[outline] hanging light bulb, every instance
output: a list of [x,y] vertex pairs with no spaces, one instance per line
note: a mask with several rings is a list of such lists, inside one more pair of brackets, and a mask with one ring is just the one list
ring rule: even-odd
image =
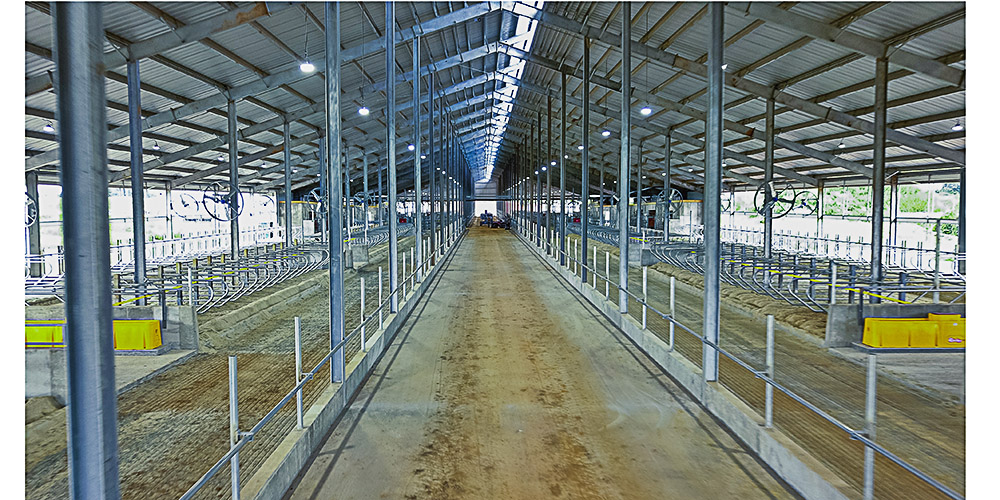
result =
[[843,138],[838,145],[838,149],[844,149],[846,146],[843,141]]
[[651,114],[652,110],[649,106],[644,106],[644,107],[640,109],[640,114],[644,116],[647,116]]
[[726,167],[727,165],[727,163],[725,159],[723,159],[722,164],[723,167]]
[[558,163],[557,162],[553,160],[553,161],[550,162],[550,165],[554,166]]
[[725,71],[727,69],[728,65],[729,64],[724,63],[721,67],[722,70]]
[[956,121],[956,123],[952,128],[953,131],[962,131],[964,128],[960,121]]
[[601,134],[603,137],[608,137],[612,134],[611,133],[610,131],[605,129],[605,130],[602,131]]
[[415,145],[411,143],[409,145],[408,143],[407,149],[410,151],[414,151],[415,149]]
[[578,145],[578,150],[583,150],[584,148],[584,146],[582,145]]
[[426,155],[421,155],[420,158],[422,159],[426,159]]
[[224,157],[223,155],[219,155],[217,158],[218,161],[224,161]]
[[160,146],[159,148],[158,143],[154,141],[154,145],[152,147],[153,150],[160,150]]
[[361,116],[368,116],[370,112],[369,108],[365,107],[367,106],[362,105],[358,110],[358,114]]
[[547,169],[547,167],[543,166],[542,169],[542,171],[546,171]]
[[50,133],[54,132],[54,128],[50,121],[49,123],[44,124],[43,130]]
[[301,62],[299,67],[301,72],[306,73],[311,73],[315,71],[315,65],[311,63],[308,59]]

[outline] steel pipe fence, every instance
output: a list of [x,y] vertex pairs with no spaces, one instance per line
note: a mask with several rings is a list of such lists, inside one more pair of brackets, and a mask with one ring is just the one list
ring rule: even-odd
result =
[[[403,273],[396,287],[382,295],[381,290],[383,278],[379,272],[379,300],[377,306],[370,310],[361,308],[358,324],[341,340],[329,349],[328,353],[308,372],[301,373],[301,346],[298,317],[295,322],[296,354],[296,383],[280,401],[247,431],[233,429],[232,433],[234,437],[229,451],[225,454],[197,481],[179,499],[184,500],[190,499],[227,465],[231,463],[231,488],[238,489],[239,473],[238,462],[234,460],[242,449],[248,445],[261,430],[265,426],[275,418],[280,410],[293,399],[296,399],[296,421],[298,426],[303,422],[302,407],[300,403],[303,387],[310,381],[316,378],[318,374],[339,352],[344,351],[346,362],[359,351],[366,351],[367,333],[372,328],[381,329],[383,325],[383,315],[387,313],[393,301],[392,297],[398,295],[400,304],[407,299],[403,292],[407,282],[415,279],[418,274],[414,268],[409,274]],[[456,227],[452,237],[441,243],[445,253],[451,250],[459,240],[468,230],[463,227]],[[425,277],[427,272],[443,264],[444,259],[435,259],[435,255],[428,255],[419,265],[425,271],[419,275]],[[235,386],[231,383],[230,406],[231,415],[238,414],[238,399],[235,393]],[[235,356],[231,356],[230,366],[235,366]],[[460,222],[457,218],[450,225],[459,226]],[[349,357],[347,352],[352,346],[354,350]],[[235,379],[236,373],[234,368],[230,378]]]
[[[635,293],[615,282],[614,288],[641,306],[643,318],[649,311],[667,321],[670,327],[669,350],[674,351],[674,326],[687,333],[702,345],[706,346],[765,384],[765,407],[763,416],[767,425],[773,425],[773,390],[778,391],[841,431],[851,440],[857,441],[865,447],[866,453],[879,455],[905,470],[948,498],[962,500],[963,496],[888,450],[874,440],[872,428],[866,423],[866,429],[855,429],[840,421],[788,387],[774,380],[773,354],[767,357],[763,368],[756,368],[751,363],[728,351],[682,323],[674,317],[673,292],[670,298],[670,313],[664,312],[648,302],[645,292]],[[551,256],[549,264],[555,267],[575,268],[579,278],[581,269],[593,274],[606,283],[613,283],[609,274],[600,274],[597,266],[589,267],[585,259],[568,252],[560,252],[560,256]],[[866,406],[873,407],[875,399],[873,380],[875,376],[877,354],[870,354],[868,366],[868,386],[866,390]],[[875,476],[869,473],[875,462],[864,459],[865,474],[863,480],[863,490],[873,491]],[[530,248],[531,228],[519,227],[516,232],[518,238]],[[767,351],[773,353],[773,317],[768,316]],[[560,258],[565,259],[566,266],[559,266]],[[581,281],[581,287],[588,285],[585,281]],[[866,413],[874,409],[866,407]],[[604,299],[613,302],[607,295]]]

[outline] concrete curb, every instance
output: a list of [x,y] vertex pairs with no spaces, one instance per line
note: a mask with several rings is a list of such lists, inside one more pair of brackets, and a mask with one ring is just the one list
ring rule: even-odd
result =
[[394,338],[427,290],[427,285],[436,277],[442,266],[464,239],[464,231],[417,287],[407,292],[406,300],[400,302],[399,313],[388,315],[384,328],[367,341],[368,352],[361,356],[356,356],[346,368],[348,374],[342,384],[329,384],[315,403],[304,412],[304,429],[292,429],[257,471],[241,488],[241,497],[262,500],[281,499],[300,472],[308,463],[311,456],[322,443],[331,427],[342,415],[376,365],[388,349]]
[[666,343],[647,330],[631,317],[620,313],[617,304],[604,299],[603,294],[588,286],[584,287],[580,277],[559,266],[558,262],[518,235],[519,239],[547,265],[586,299],[697,400],[706,410],[717,418],[741,441],[780,477],[805,498],[824,500],[845,500],[855,493],[851,487],[783,433],[773,428],[767,430],[761,417],[724,386],[704,381],[701,369],[676,352],[669,349]]

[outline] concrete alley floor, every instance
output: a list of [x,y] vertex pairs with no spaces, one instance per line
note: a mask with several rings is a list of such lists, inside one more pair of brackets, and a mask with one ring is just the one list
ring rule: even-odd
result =
[[507,231],[474,227],[435,281],[347,412],[286,496],[297,499],[339,498],[797,498],[617,330],[587,305]]

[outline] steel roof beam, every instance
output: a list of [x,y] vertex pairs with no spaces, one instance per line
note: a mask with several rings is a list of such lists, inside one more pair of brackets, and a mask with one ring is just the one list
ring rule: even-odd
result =
[[965,71],[907,51],[824,23],[799,14],[775,8],[766,3],[754,2],[729,2],[726,6],[733,11],[784,27],[808,36],[837,45],[874,58],[887,58],[889,62],[960,88],[965,88]]
[[[874,134],[874,124],[869,121],[850,115],[827,106],[823,106],[752,81],[724,72],[724,85],[764,98],[773,94],[775,101],[794,109],[805,112],[832,122],[870,134]],[[582,24],[573,20],[521,4],[516,6],[532,10],[534,14],[520,14],[540,20],[551,27],[559,28],[574,35],[594,38],[613,46],[619,45],[620,41],[613,35]],[[678,55],[660,50],[632,40],[630,49],[638,55],[687,72],[702,78],[707,78],[707,66],[690,60]],[[887,139],[917,150],[959,163],[965,164],[965,153],[925,141],[894,129],[887,129]],[[564,69],[554,62],[557,71]],[[594,82],[599,83],[596,76]]]
[[[290,7],[291,2],[258,2],[251,5],[206,19],[133,44],[126,48],[127,57],[118,51],[106,52],[103,57],[103,65],[106,70],[125,65],[130,60],[137,60],[153,56],[163,52],[186,44],[204,39],[214,34],[222,32],[262,17],[274,14]],[[28,97],[46,90],[52,86],[52,75],[50,71],[44,74],[29,78],[25,81],[25,96]]]

